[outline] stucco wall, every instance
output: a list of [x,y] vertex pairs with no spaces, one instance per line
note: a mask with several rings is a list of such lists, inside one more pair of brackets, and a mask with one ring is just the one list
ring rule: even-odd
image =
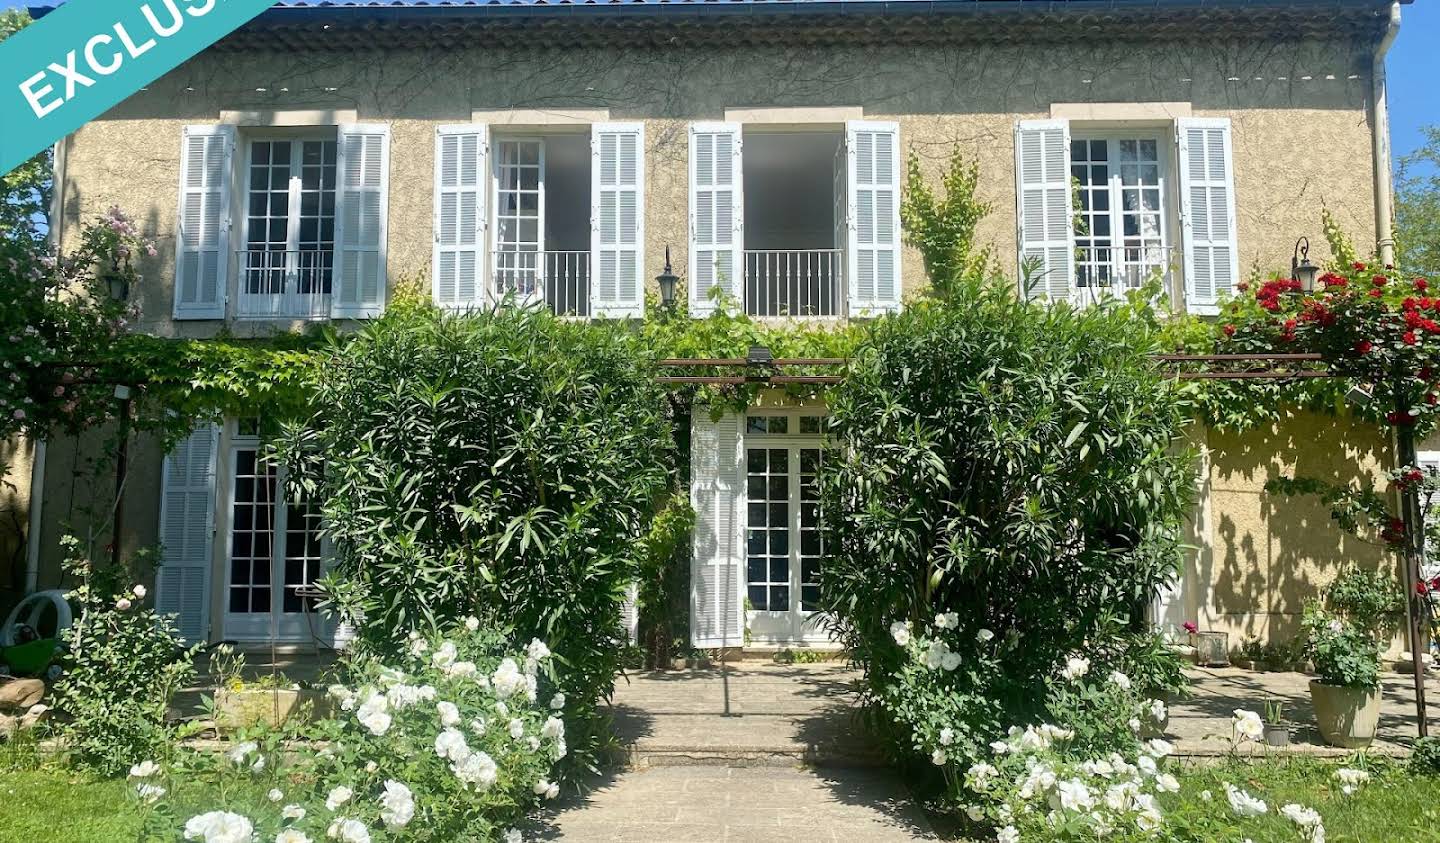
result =
[[[1240,263],[1285,268],[1297,235],[1318,235],[1320,202],[1330,207],[1363,247],[1373,240],[1369,125],[1366,111],[1368,46],[1359,44],[1100,44],[1077,46],[836,47],[824,49],[697,48],[639,51],[588,49],[557,51],[497,49],[428,53],[379,51],[356,55],[201,55],[80,130],[68,141],[63,215],[68,224],[121,204],[161,241],[160,257],[142,262],[142,328],[166,334],[209,335],[216,323],[170,323],[180,132],[185,124],[217,122],[222,111],[352,110],[362,122],[389,122],[393,131],[389,241],[390,282],[428,274],[432,237],[433,136],[436,124],[470,121],[472,111],[587,109],[646,123],[646,278],[658,273],[668,244],[678,266],[685,266],[688,211],[686,122],[722,118],[727,108],[859,108],[867,119],[897,120],[904,149],[915,151],[933,176],[956,147],[980,162],[982,196],[994,205],[979,238],[993,244],[1007,269],[1015,268],[1014,121],[1048,117],[1056,103],[1178,102],[1197,116],[1229,116],[1233,121]],[[903,266],[906,294],[913,297],[924,283],[917,253],[907,249]]]

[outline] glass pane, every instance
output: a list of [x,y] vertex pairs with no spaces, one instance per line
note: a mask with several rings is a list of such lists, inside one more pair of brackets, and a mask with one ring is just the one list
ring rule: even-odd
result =
[[747,590],[747,594],[752,610],[763,611],[768,609],[767,590],[766,585],[750,585]]
[[747,471],[752,474],[759,473],[764,473],[766,468],[766,452],[762,449],[747,449]]
[[752,475],[747,478],[747,496],[752,500],[757,500],[764,499],[766,495],[766,482],[764,476],[758,476]]
[[783,434],[788,433],[788,417],[784,416],[771,416],[768,420],[768,428],[770,433],[775,434]]
[[[759,416],[748,416],[746,423],[746,433],[761,434],[766,432],[766,418]],[[757,453],[754,450],[750,453]]]
[[788,472],[789,468],[789,452],[785,449],[769,449],[769,469],[771,473],[781,473]]

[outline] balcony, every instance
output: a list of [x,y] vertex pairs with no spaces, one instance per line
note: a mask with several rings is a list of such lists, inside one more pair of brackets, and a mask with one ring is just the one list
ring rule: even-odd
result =
[[235,312],[236,319],[326,319],[330,316],[333,287],[334,253],[330,250],[288,250],[257,249],[239,251],[237,256],[238,278],[238,294]]
[[503,250],[492,253],[492,269],[493,289],[498,300],[511,296],[524,303],[544,303],[555,315],[584,318],[590,316],[590,253],[586,251],[525,251]]
[[753,250],[744,252],[744,304],[747,315],[762,317],[837,317],[843,314],[842,272],[842,252],[837,249],[811,249],[807,250]]

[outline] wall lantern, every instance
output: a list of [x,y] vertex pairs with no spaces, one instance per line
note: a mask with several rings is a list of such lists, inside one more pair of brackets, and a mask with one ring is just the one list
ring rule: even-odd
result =
[[658,284],[662,306],[667,310],[672,308],[675,303],[678,278],[673,272],[670,253],[670,248],[667,244],[665,251],[665,263],[663,271],[655,278]]
[[772,352],[767,346],[759,345],[751,345],[748,350],[746,360],[747,364],[753,366],[768,366],[772,364],[774,358]]
[[112,258],[110,267],[102,272],[101,276],[107,285],[109,295],[112,300],[118,302],[126,302],[130,293],[128,257],[123,268],[118,257]]
[[1311,263],[1308,257],[1308,253],[1310,245],[1307,237],[1302,237],[1296,242],[1294,254],[1292,258],[1291,277],[1300,282],[1302,293],[1309,294],[1314,293],[1316,281],[1320,268]]

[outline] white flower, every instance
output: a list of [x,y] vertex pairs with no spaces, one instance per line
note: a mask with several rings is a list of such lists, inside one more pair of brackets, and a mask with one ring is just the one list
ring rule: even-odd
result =
[[1138,734],[1142,728],[1142,724],[1138,718],[1130,718],[1127,722],[1128,728],[1133,732]]
[[525,742],[528,748],[533,752],[538,751],[541,745],[541,740],[535,736],[529,736],[525,738]]
[[278,833],[275,839],[275,843],[311,843],[310,838],[300,831],[295,829],[284,829]]
[[1090,788],[1078,779],[1071,778],[1058,783],[1057,790],[1060,807],[1066,811],[1077,812],[1089,811],[1094,805],[1094,797]]
[[452,727],[447,727],[438,734],[435,740],[434,748],[438,757],[458,762],[470,754],[469,748],[463,733]]
[[441,701],[436,704],[436,708],[442,725],[448,727],[456,726],[461,722],[461,718],[458,708],[455,704],[448,701]]
[[1173,754],[1174,750],[1173,745],[1164,739],[1155,738],[1147,742],[1144,747],[1144,751],[1151,756],[1157,759],[1163,758]]
[[136,785],[136,792],[138,797],[147,804],[152,804],[157,801],[167,792],[165,788],[159,785],[146,782],[141,782]]
[[895,621],[890,625],[889,630],[892,637],[898,646],[903,647],[907,647],[911,639],[910,626],[909,621]]
[[967,787],[976,792],[985,792],[991,788],[992,781],[998,774],[997,768],[984,762],[979,762],[971,766],[968,770],[965,777],[965,783]]
[[1243,817],[1262,815],[1268,811],[1268,807],[1265,802],[1256,798],[1227,782],[1224,786],[1228,800],[1233,812]]
[[1081,770],[1088,775],[1105,778],[1109,778],[1115,774],[1114,766],[1108,761],[1102,759],[1083,762],[1080,766]]
[[1167,710],[1164,702],[1158,699],[1149,701],[1150,715],[1152,719],[1157,725],[1163,722],[1167,715]]
[[364,768],[366,772],[372,774],[378,771],[378,765],[375,761],[371,760],[366,763]]
[[160,768],[158,764],[152,760],[147,759],[139,764],[132,766],[129,772],[129,776],[133,778],[147,778],[159,772]]
[[272,788],[267,793],[267,799],[271,802],[281,802],[284,798],[284,794],[279,788]]
[[1314,809],[1292,803],[1284,806],[1280,809],[1280,813],[1296,824],[1301,830],[1303,837],[1312,843],[1324,843],[1325,833],[1321,816]]
[[1020,835],[1018,830],[1013,826],[1006,825],[997,832],[997,843],[1020,843]]
[[1157,791],[1169,793],[1179,792],[1180,785],[1176,777],[1168,773],[1162,773],[1155,778],[1155,787]]
[[327,829],[327,836],[345,843],[370,843],[371,839],[367,827],[359,821],[354,819],[336,818]]
[[1004,741],[997,740],[990,743],[989,745],[991,749],[995,754],[1000,755],[1007,754],[1010,750],[1010,745]]
[[1253,741],[1257,742],[1263,737],[1264,725],[1260,715],[1252,711],[1236,709],[1232,721],[1232,730],[1237,742]]
[[487,725],[486,721],[481,718],[474,718],[470,723],[470,728],[478,735],[483,735],[486,729]]
[[304,818],[306,814],[306,810],[301,806],[297,804],[288,804],[283,807],[281,813],[283,819],[288,820],[300,820]]
[[1110,683],[1124,690],[1129,690],[1132,685],[1130,678],[1122,672],[1115,670],[1110,673],[1108,679]]
[[478,669],[474,662],[468,661],[458,661],[448,667],[444,668],[444,672],[447,676],[454,677],[465,677],[477,674]]
[[1369,773],[1365,771],[1351,768],[1339,768],[1334,774],[1334,778],[1342,782],[1346,795],[1352,793],[1355,787],[1369,781],[1371,777]]
[[510,720],[508,728],[509,733],[512,739],[519,740],[524,734],[524,724],[522,720],[516,718]]
[[943,657],[941,667],[947,671],[952,671],[956,669],[961,662],[961,657],[957,652],[949,651]]
[[477,631],[480,625],[480,622],[478,618],[473,616],[467,616],[464,621],[464,625],[467,630],[471,632]]
[[953,742],[954,736],[953,728],[945,727],[940,730],[939,737],[939,741],[942,746],[948,746]]
[[1147,755],[1142,755],[1137,758],[1136,764],[1139,771],[1146,777],[1152,777],[1156,775],[1158,771],[1158,767],[1155,759]]
[[995,638],[995,634],[991,630],[984,628],[977,631],[976,636],[977,640],[981,643],[987,643]]
[[927,667],[931,669],[936,669],[941,667],[950,651],[948,645],[943,641],[937,638],[930,641],[924,656]]
[[549,708],[553,710],[563,709],[566,704],[566,697],[564,693],[556,693],[551,699],[549,703]]
[[116,609],[123,611],[129,610],[133,605],[130,599],[123,597],[116,600],[115,605]]
[[343,784],[332,789],[327,796],[325,803],[327,810],[333,812],[339,807],[350,800],[354,792]]
[[938,749],[931,753],[930,754],[930,763],[935,765],[937,767],[941,767],[945,766],[945,762],[951,759],[945,754],[945,750],[941,749]]
[[410,651],[413,656],[419,656],[425,653],[428,649],[428,645],[426,641],[418,637],[418,633],[412,633],[413,639],[410,646]]
[[384,784],[384,792],[380,798],[382,808],[380,816],[387,829],[393,831],[405,826],[414,818],[415,806],[412,791],[404,784],[394,780],[387,780]]
[[525,676],[520,670],[518,665],[512,658],[504,658],[491,677],[491,682],[496,694],[502,701],[509,698],[526,687]]
[[263,771],[266,765],[265,759],[263,755],[258,755],[250,767],[252,773],[258,774]]
[[494,706],[495,710],[501,717],[509,717],[509,707],[502,701],[497,701]]
[[372,734],[376,736],[381,736],[385,734],[392,724],[392,716],[383,711],[373,711],[358,717],[358,721]]
[[939,629],[954,629],[958,628],[959,622],[959,617],[958,613],[953,612],[937,614],[934,621],[934,626]]
[[558,739],[563,737],[565,733],[565,726],[563,720],[557,717],[548,717],[541,729],[541,736],[548,739]]
[[984,807],[977,805],[971,805],[966,807],[966,813],[972,822],[980,822],[985,816]]
[[1074,681],[1084,676],[1088,673],[1090,666],[1090,661],[1082,657],[1070,657],[1061,672],[1062,677],[1070,681]]
[[474,785],[476,790],[485,791],[495,783],[498,773],[497,767],[492,758],[484,751],[467,754],[463,759],[452,763],[452,772],[463,782]]
[[1213,795],[1211,791],[1207,789],[1200,791],[1199,795],[1200,799],[1205,802],[1209,802],[1213,799]]
[[446,640],[441,645],[431,657],[432,666],[443,669],[449,666],[455,662],[457,654],[457,648],[453,642]]
[[522,843],[523,837],[520,831],[515,828],[509,828],[504,833],[504,843]]
[[235,766],[240,766],[245,764],[249,755],[258,750],[258,744],[253,741],[247,741],[236,745],[232,749],[227,752],[227,757]]
[[538,661],[542,661],[550,656],[551,652],[546,644],[537,638],[535,638],[526,646],[527,657]]
[[384,697],[388,705],[396,709],[402,709],[434,699],[436,695],[435,689],[429,685],[421,685],[417,686],[406,684],[402,681],[398,681],[390,686]]
[[138,600],[144,598],[147,593],[147,589],[141,583],[134,586],[132,591],[133,597]]
[[552,786],[550,781],[543,777],[535,782],[532,786],[532,792],[538,796],[545,796]]
[[202,841],[206,843],[250,843],[253,835],[253,826],[246,817],[233,813],[221,811],[214,811],[192,817],[184,825],[184,839]]

